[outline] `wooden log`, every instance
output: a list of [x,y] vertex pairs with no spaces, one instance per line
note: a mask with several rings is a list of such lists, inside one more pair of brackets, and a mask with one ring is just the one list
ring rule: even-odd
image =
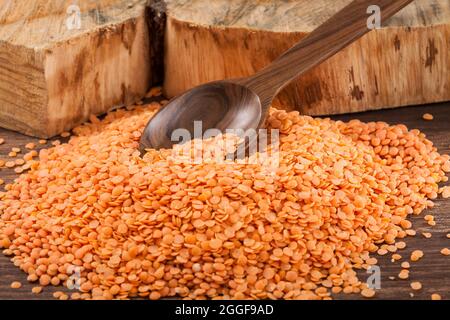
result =
[[146,14],[146,0],[140,0],[11,0],[0,0],[0,125],[30,135],[46,138],[62,132],[87,119],[90,114],[100,114],[114,107],[134,102],[142,97],[147,91],[152,81],[150,36]]
[[[427,103],[450,100],[450,79],[448,72],[450,65],[450,3],[446,0],[417,0],[387,21],[383,21],[383,27],[373,31],[326,62],[304,75],[280,93],[274,105],[289,109],[296,109],[305,114],[318,115],[343,113]],[[233,78],[250,75],[267,65],[282,53],[352,0],[295,0],[279,1],[257,0],[167,0],[167,22],[165,38],[165,71],[164,92],[168,97],[172,97],[194,86],[210,81],[226,78]]]

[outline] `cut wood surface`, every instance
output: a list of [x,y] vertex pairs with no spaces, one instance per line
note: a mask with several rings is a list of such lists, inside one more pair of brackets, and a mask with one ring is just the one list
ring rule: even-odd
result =
[[142,97],[147,91],[151,83],[150,37],[146,17],[146,0],[33,0],[0,0],[0,126],[41,137],[49,137],[71,128],[75,125],[87,119],[90,114],[100,114],[116,106],[134,102]]
[[[302,76],[278,95],[275,105],[288,109],[292,108],[312,115],[334,114],[450,100],[450,78],[447,73],[450,68],[450,6],[449,0],[416,0],[392,18],[383,22],[383,27],[373,31],[326,62]],[[210,81],[251,75],[268,64],[350,2],[352,0],[291,0],[281,1],[259,0],[252,1],[240,0],[166,0],[167,21],[165,39],[165,71],[164,92],[170,98],[194,86]]]
[[[88,118],[89,114],[101,114],[114,107],[134,102],[144,96],[148,88],[165,77],[164,90],[168,97],[172,97],[196,85],[213,80],[249,76],[264,67],[352,0],[254,0],[34,0],[0,0],[0,126],[38,137],[49,137],[71,128]],[[450,100],[450,42],[450,2],[446,0],[416,0],[378,29],[373,31],[329,60],[301,77],[281,92],[274,104],[285,109],[296,109],[305,114],[334,114]],[[73,5],[80,8],[80,28],[68,28],[68,21],[76,16]]]

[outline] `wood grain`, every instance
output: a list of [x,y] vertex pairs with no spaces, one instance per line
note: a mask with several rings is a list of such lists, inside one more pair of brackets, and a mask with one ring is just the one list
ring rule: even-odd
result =
[[[145,0],[103,0],[99,1],[85,0],[74,2],[70,0],[39,0],[35,1],[21,0],[0,0],[0,125],[30,135],[42,137],[49,137],[69,129],[87,119],[90,114],[100,114],[114,107],[135,102],[146,93],[151,83],[151,54],[149,29],[147,24]],[[80,7],[81,29],[67,27],[67,9],[74,3]]]
[[[450,67],[450,2],[446,0],[416,0],[385,23],[382,28],[371,32],[329,60],[305,74],[279,94],[276,103],[279,107],[296,109],[303,113],[315,115],[334,114],[450,100],[450,79],[447,74]],[[215,80],[244,77],[251,75],[265,67],[293,45],[350,2],[352,0],[299,0],[275,1],[259,0],[255,1],[235,0],[167,0],[167,22],[165,38],[165,75],[164,88],[166,95],[173,97],[196,85]]]
[[249,78],[240,81],[257,93],[260,98],[263,109],[267,110],[270,106],[273,99],[284,87],[295,79],[307,72],[362,37],[370,31],[367,25],[367,8],[373,5],[377,6],[380,10],[380,14],[387,20],[414,0],[355,0],[339,11],[307,36],[284,53],[273,62]]
[[[410,217],[414,227],[419,233],[414,237],[408,237],[405,241],[408,247],[400,252],[403,257],[402,261],[407,260],[412,250],[419,249],[423,250],[425,254],[424,259],[412,264],[409,280],[390,280],[388,276],[397,276],[400,270],[400,262],[391,263],[388,256],[378,257],[382,280],[381,284],[382,288],[377,294],[376,299],[430,299],[431,293],[439,293],[445,299],[450,299],[450,257],[441,255],[439,251],[445,247],[450,247],[450,239],[446,239],[446,234],[450,232],[450,199],[437,199],[435,207],[417,216]],[[346,121],[355,118],[365,121],[385,121],[392,124],[399,123],[405,123],[410,129],[419,128],[433,142],[441,153],[450,154],[450,102],[446,103],[356,114],[336,116],[332,118]],[[35,295],[31,293],[32,284],[27,284],[26,275],[13,265],[5,255],[0,254],[0,299],[52,299],[52,292],[66,289],[47,287],[41,295]],[[0,128],[0,137],[5,138],[6,142],[0,146],[1,158],[4,158],[13,146],[23,146],[28,142],[37,140]],[[9,183],[17,176],[12,170],[3,168],[0,171],[0,177]],[[414,293],[414,298],[410,298],[410,281],[420,281],[423,285],[423,289]],[[433,214],[438,224],[434,227],[427,226],[423,218],[424,214]],[[10,289],[10,282],[20,280],[24,286],[19,289]],[[424,121],[421,116],[427,112],[431,113],[435,116],[435,121]],[[361,299],[359,295],[337,295],[336,299]],[[433,236],[430,240],[422,237],[420,232],[431,232]],[[366,279],[369,274],[360,273],[361,279]]]

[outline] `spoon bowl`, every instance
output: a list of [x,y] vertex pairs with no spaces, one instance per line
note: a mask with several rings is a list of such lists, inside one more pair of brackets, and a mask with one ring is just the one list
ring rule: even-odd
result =
[[[179,138],[188,136],[187,140],[203,138],[203,132],[209,129],[217,129],[224,134],[227,129],[240,129],[244,131],[251,129],[259,129],[264,123],[273,98],[288,84],[293,80],[337,53],[370,31],[368,20],[368,8],[375,5],[379,7],[383,22],[414,0],[354,0],[340,11],[299,42],[268,66],[259,71],[250,77],[234,80],[217,81],[197,87],[173,99],[152,118],[145,129],[140,141],[140,150],[143,154],[147,148],[170,148],[176,143],[180,143]],[[196,121],[200,121],[202,127],[198,130]],[[176,133],[178,129],[184,130],[183,135]],[[185,138],[181,143],[187,142]]]
[[224,133],[227,129],[241,129],[245,130],[258,127],[262,117],[262,108],[258,95],[248,88],[235,82],[225,81],[217,81],[199,86],[173,99],[164,107],[158,111],[147,125],[141,138],[140,145],[141,153],[150,148],[159,149],[167,149],[180,142],[179,130],[187,130],[191,138],[202,138],[205,131],[209,129],[217,129]]

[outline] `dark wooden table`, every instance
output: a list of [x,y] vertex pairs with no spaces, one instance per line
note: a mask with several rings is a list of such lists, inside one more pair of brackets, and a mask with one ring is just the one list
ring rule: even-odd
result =
[[[450,256],[443,256],[439,251],[445,247],[450,248],[450,239],[446,239],[446,234],[450,233],[450,200],[438,199],[434,208],[426,213],[434,215],[437,225],[431,228],[423,219],[424,214],[410,218],[418,234],[414,237],[409,237],[405,240],[407,248],[399,252],[403,258],[399,261],[392,264],[390,255],[378,257],[381,274],[381,289],[377,293],[376,298],[383,299],[430,299],[431,293],[439,293],[443,299],[450,299]],[[450,102],[446,103],[355,114],[332,117],[335,119],[346,120],[357,118],[364,121],[385,121],[389,123],[404,123],[410,128],[417,128],[424,132],[435,144],[441,153],[450,153]],[[26,274],[22,272],[10,262],[8,257],[0,254],[0,299],[52,299],[52,293],[56,291],[65,290],[61,287],[46,287],[41,294],[37,295],[31,293],[32,284],[27,283]],[[30,138],[4,129],[0,129],[0,137],[5,139],[5,143],[0,146],[0,158],[7,158],[7,153],[15,146],[20,146],[24,151],[24,145],[29,142],[37,142],[37,139]],[[397,278],[400,269],[400,263],[409,259],[410,252],[416,249],[424,250],[425,255],[419,262],[411,263],[410,276],[409,280],[401,280]],[[6,183],[10,182],[17,176],[12,169],[1,168],[0,176]],[[419,291],[414,292],[414,298],[409,295],[413,291],[410,287],[411,281],[420,281],[424,287]],[[23,283],[21,289],[10,289],[11,281],[19,281]],[[334,298],[343,299],[359,299],[360,295],[339,295]],[[435,118],[433,121],[424,121],[421,116],[427,112],[433,114]],[[421,235],[422,231],[432,233],[432,238],[426,239]],[[370,275],[360,271],[360,277],[364,280]],[[396,280],[389,280],[391,276],[396,276]]]

